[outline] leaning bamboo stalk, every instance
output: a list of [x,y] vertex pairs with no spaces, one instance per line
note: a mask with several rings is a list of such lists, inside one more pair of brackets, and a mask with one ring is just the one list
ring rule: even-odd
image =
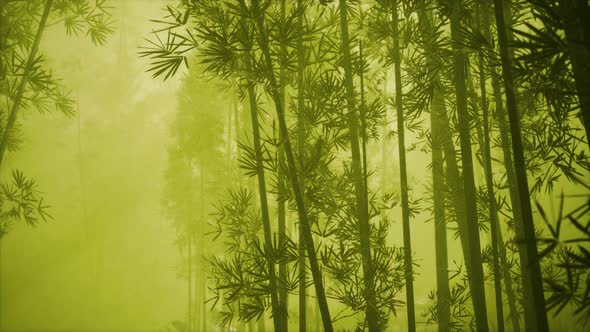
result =
[[43,12],[33,44],[28,56],[26,65],[10,110],[9,116],[0,142],[0,167],[1,167],[4,155],[7,149],[8,141],[17,118],[17,115],[21,105],[23,96],[30,77],[31,72],[33,68],[41,39],[43,33],[46,25],[49,14],[53,4],[53,0],[47,0]]
[[268,39],[264,24],[264,12],[262,11],[258,0],[252,0],[255,22],[258,28],[260,47],[263,54],[263,62],[270,84],[270,95],[274,103],[281,132],[284,138],[283,142],[286,155],[289,172],[289,177],[294,193],[299,219],[302,228],[307,251],[319,306],[322,317],[323,324],[325,332],[332,332],[333,328],[321,273],[318,261],[315,247],[304,201],[302,189],[297,171],[295,159],[291,144],[288,135],[288,128],[286,122],[286,118],[283,106],[280,100],[280,95],[278,89],[279,85],[274,73],[273,68]]

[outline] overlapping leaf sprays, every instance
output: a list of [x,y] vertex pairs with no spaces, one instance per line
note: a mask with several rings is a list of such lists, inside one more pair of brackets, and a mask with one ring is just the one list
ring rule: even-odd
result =
[[[427,314],[429,322],[437,322],[441,331],[475,328],[484,331],[490,328],[502,329],[508,316],[512,330],[520,329],[518,296],[523,289],[526,328],[533,326],[531,313],[545,317],[538,298],[540,274],[533,270],[539,260],[529,255],[536,247],[531,235],[530,209],[522,209],[530,197],[522,178],[537,176],[530,191],[550,190],[562,173],[571,181],[582,182],[580,170],[588,168],[587,158],[579,147],[580,136],[565,114],[566,104],[576,98],[559,96],[538,78],[549,71],[527,72],[518,56],[528,56],[525,51],[513,53],[514,65],[507,65],[520,85],[514,92],[519,96],[521,129],[506,130],[516,118],[505,119],[515,105],[504,107],[504,94],[508,94],[510,77],[496,72],[501,58],[496,52],[495,34],[508,28],[487,18],[491,2],[451,1],[297,1],[181,1],[178,8],[168,7],[169,20],[152,45],[143,54],[153,59],[151,71],[166,78],[176,73],[193,49],[211,74],[233,82],[246,98],[252,121],[252,144],[240,143],[242,169],[259,179],[258,204],[248,191],[232,189],[219,214],[220,226],[243,239],[236,254],[211,259],[215,298],[225,303],[224,323],[236,316],[247,321],[271,311],[275,330],[285,330],[293,322],[287,299],[299,287],[299,329],[308,327],[305,270],[310,270],[325,331],[348,315],[357,319],[358,329],[385,330],[390,316],[401,303],[396,297],[405,286],[409,329],[414,329],[413,272],[416,268],[410,243],[410,218],[415,210],[410,194],[406,155],[417,145],[432,155],[432,189],[437,275],[436,309]],[[392,65],[395,76],[396,130],[400,167],[403,249],[388,245],[391,226],[386,212],[399,202],[397,197],[372,186],[370,142],[377,137],[375,128],[384,122],[385,98],[380,81],[366,78],[383,74],[383,68]],[[464,263],[449,274],[446,226],[455,223]],[[485,299],[487,275],[494,275],[495,319],[488,321],[493,307]],[[298,214],[299,252],[285,222],[290,212]],[[406,131],[419,130],[419,142],[407,147],[404,141]],[[279,204],[278,225],[273,224],[271,193]],[[430,130],[421,127],[422,111],[429,111]],[[486,239],[479,235],[491,231],[491,247],[484,247]],[[540,127],[540,119],[550,119],[550,129]],[[258,240],[257,226],[263,226],[263,241]],[[573,82],[566,70],[560,82]],[[509,311],[505,311],[503,298],[507,298]],[[511,257],[519,254],[520,266]],[[365,39],[365,32],[379,37]]]

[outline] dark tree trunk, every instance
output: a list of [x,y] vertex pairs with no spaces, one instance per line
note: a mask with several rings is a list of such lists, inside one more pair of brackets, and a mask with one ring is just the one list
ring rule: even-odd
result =
[[[298,97],[297,95],[298,118],[297,130],[298,130],[297,142],[300,161],[304,159],[305,145],[305,128],[303,112],[304,106],[304,81],[305,59],[305,52],[303,42],[303,24],[305,9],[303,6],[303,0],[297,0],[297,5],[299,12],[297,23],[298,36],[297,41],[297,58],[298,64],[297,79]],[[298,263],[299,277],[299,332],[306,332],[307,322],[306,280],[305,249],[304,241],[300,239],[304,239],[304,231],[302,227],[302,223],[298,223],[298,236],[300,240],[299,248],[299,259]],[[305,180],[303,176],[301,178],[301,186],[303,193],[305,190]]]
[[[281,322],[283,315],[281,311],[278,296],[275,266],[272,256],[272,237],[271,233],[270,220],[266,190],[266,185],[261,147],[260,127],[258,119],[258,111],[256,98],[255,83],[250,81],[247,88],[250,107],[251,122],[252,126],[254,148],[256,156],[256,171],[257,175],[259,196],[261,208],[264,236],[264,250],[267,260],[269,272],[269,286],[271,294],[271,304],[274,327],[276,331],[280,331],[282,327]],[[250,51],[247,49],[245,59],[247,69],[252,67],[252,61]]]
[[476,202],[476,193],[472,153],[470,131],[469,116],[467,106],[466,57],[459,48],[461,23],[463,13],[462,0],[454,0],[451,5],[451,38],[456,41],[453,45],[454,75],[459,133],[463,171],[463,184],[467,223],[467,234],[469,238],[469,248],[471,255],[471,273],[469,278],[476,324],[478,331],[488,331],[483,271],[478,225],[478,216]]
[[587,142],[590,146],[590,27],[588,26],[590,21],[590,9],[587,0],[564,0],[559,2],[565,30],[566,42],[572,66],[577,93],[580,105],[581,117],[586,133]]
[[395,101],[397,121],[398,148],[399,156],[401,204],[402,212],[402,226],[404,249],[404,265],[406,296],[407,309],[408,331],[412,332],[416,330],[414,299],[412,255],[409,205],[408,192],[405,142],[405,136],[403,102],[401,72],[401,57],[398,24],[398,1],[394,0],[392,9],[393,41],[393,49],[395,80]]
[[509,120],[513,154],[517,184],[517,194],[519,198],[520,208],[522,215],[523,242],[526,253],[526,261],[521,263],[525,263],[527,273],[522,278],[527,279],[530,289],[530,295],[532,299],[529,310],[529,318],[527,324],[527,329],[538,331],[548,331],[548,325],[545,307],[542,279],[536,244],[535,231],[532,214],[526,170],[526,165],[521,135],[520,122],[515,95],[515,89],[511,69],[511,58],[508,47],[508,39],[503,7],[503,0],[494,0],[496,21],[504,85]]
[[[281,167],[277,167],[278,172],[277,176],[280,183],[278,187],[279,188],[278,209],[278,222],[279,246],[282,248],[286,237],[286,213],[285,202],[282,198],[282,191],[284,180],[284,175],[281,171]],[[279,301],[280,309],[284,314],[281,318],[281,331],[288,332],[288,295],[286,287],[285,287],[279,283]],[[286,49],[286,45],[283,41],[281,44],[281,64],[280,75],[281,79],[280,98],[284,109],[285,107],[286,93],[285,89],[286,83],[282,81],[285,76],[284,63],[287,51]],[[279,264],[279,280],[282,281],[287,280],[288,274],[287,269],[287,265],[284,261]],[[281,36],[284,36],[285,26],[285,15],[286,7],[285,0],[281,0],[281,27],[282,31]],[[284,151],[280,146],[278,157],[281,161],[284,160]],[[279,130],[280,141],[283,137]]]
[[[501,273],[499,261],[498,248],[498,238],[499,226],[497,209],[493,184],[493,179],[490,146],[489,111],[487,98],[485,74],[483,54],[480,52],[478,56],[478,73],[480,96],[479,106],[482,110],[481,119],[476,119],[477,125],[476,129],[479,143],[479,147],[481,154],[485,180],[488,212],[490,223],[492,258],[492,267],[494,279],[494,290],[497,328],[498,332],[505,332],[502,294]],[[474,100],[474,104],[477,105],[477,100]],[[474,92],[474,98],[478,97]]]
[[[510,184],[514,179],[512,164],[512,159],[510,156],[510,145],[507,131],[503,129],[505,126],[505,113],[500,88],[500,81],[495,67],[488,65],[489,69],[482,63],[479,68],[481,76],[485,77],[484,72],[491,71],[492,87],[496,110],[496,118],[500,123],[504,124],[500,131],[500,138],[505,159],[505,163],[508,161],[510,166],[505,167],[508,180]],[[497,253],[499,257],[501,274],[504,283],[510,311],[509,315],[513,332],[520,332],[519,313],[516,306],[515,292],[512,283],[512,278],[510,274],[510,267],[507,261],[506,251],[502,233],[502,229],[498,222],[497,233]],[[480,25],[483,36],[491,42],[491,37],[489,15],[488,10],[489,0],[479,2],[478,12],[480,17]],[[490,139],[488,134],[484,134],[487,140],[485,149],[486,153],[486,186],[493,184],[487,180],[488,173],[491,172],[491,148]],[[517,213],[513,207],[514,217],[520,224],[520,210],[516,207]],[[485,125],[486,128],[492,129],[490,125]],[[510,190],[510,198],[514,196]],[[480,89],[481,85],[486,83],[480,81]],[[489,114],[484,117],[489,120]],[[512,206],[517,205],[513,201]],[[488,172],[488,163],[490,163]],[[495,215],[497,217],[497,208]],[[501,120],[497,118],[501,116]]]

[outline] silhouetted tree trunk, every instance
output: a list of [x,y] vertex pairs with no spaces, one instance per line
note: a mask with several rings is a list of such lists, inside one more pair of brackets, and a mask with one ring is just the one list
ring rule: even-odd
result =
[[408,192],[406,160],[404,118],[401,72],[401,57],[398,26],[398,1],[394,0],[392,8],[393,48],[394,67],[395,77],[395,101],[397,120],[397,128],[400,176],[401,207],[402,209],[402,225],[404,249],[404,265],[406,296],[408,331],[412,332],[416,330],[415,321],[414,294],[413,281],[412,252],[411,241],[410,218]]
[[[285,71],[284,67],[287,51],[285,42],[282,38],[284,38],[286,28],[285,23],[286,5],[285,0],[281,0],[281,43],[281,51],[280,55],[281,59],[280,74],[281,85],[280,90],[280,97],[283,109],[285,107],[286,94],[285,90],[286,82],[283,81],[285,77]],[[286,228],[285,221],[286,215],[285,202],[282,198],[282,191],[284,179],[284,174],[282,174],[281,167],[277,167],[278,172],[277,177],[280,183],[278,187],[278,220],[279,246],[282,247],[286,236]],[[281,317],[281,331],[288,332],[288,318],[287,314],[288,308],[288,297],[287,288],[279,284],[279,301],[281,312],[285,313]],[[286,280],[288,275],[287,269],[287,265],[284,261],[279,264],[279,280]],[[284,160],[284,151],[281,145],[279,149],[278,157],[281,161]],[[279,131],[280,140],[282,140],[283,136]]]
[[269,284],[271,295],[271,303],[273,314],[273,321],[275,326],[275,330],[280,330],[279,307],[276,280],[275,265],[271,255],[272,245],[272,241],[270,225],[270,219],[268,209],[268,204],[266,192],[266,186],[264,172],[264,167],[262,164],[261,141],[259,131],[259,127],[254,86],[250,86],[248,94],[250,100],[253,131],[253,139],[257,162],[258,184],[259,195],[261,207],[265,242],[264,246],[269,270]]
[[[501,276],[504,282],[507,297],[510,310],[509,315],[513,332],[520,332],[519,315],[516,305],[515,292],[512,283],[512,279],[510,273],[510,268],[508,263],[502,234],[502,230],[497,219],[497,210],[496,208],[495,218],[498,225],[496,233],[497,235],[497,243],[496,248],[500,263]],[[490,66],[493,93],[495,101],[496,113],[496,119],[500,116],[503,118],[499,122],[505,124],[505,113],[500,88],[499,78],[495,67]],[[485,39],[492,43],[491,38],[488,10],[490,3],[488,0],[478,2],[478,11],[480,18],[480,28]],[[510,156],[509,140],[507,131],[501,126],[500,137],[502,148],[506,161],[510,162],[510,167],[506,166],[506,172],[509,183],[514,179],[512,164],[512,159]],[[492,185],[491,179],[486,179],[491,170],[491,147],[489,134],[484,134],[486,140],[484,149],[486,153],[485,159],[486,185],[488,187]],[[485,74],[488,70],[484,63],[480,63],[480,90],[483,90],[482,84],[485,85]],[[489,118],[489,114],[484,114],[484,127],[487,129],[491,127],[485,123]],[[518,213],[514,213],[514,217],[520,224],[520,210],[517,206]],[[480,62],[483,61],[483,55],[480,54]],[[509,196],[513,196],[511,191]],[[495,198],[493,203],[495,204]]]
[[[478,58],[478,79],[480,94],[480,99],[479,106],[482,110],[481,119],[476,119],[476,128],[484,173],[486,188],[488,214],[490,222],[491,243],[492,257],[492,265],[494,280],[494,289],[497,331],[501,332],[505,332],[502,293],[501,274],[498,251],[498,238],[499,226],[497,209],[493,184],[493,177],[491,159],[489,117],[489,112],[486,89],[485,68],[483,54],[479,51]],[[477,96],[474,91],[474,105],[477,105]],[[475,113],[475,118],[479,115]]]
[[466,59],[459,47],[462,11],[462,0],[454,0],[451,5],[451,37],[455,42],[453,43],[454,77],[456,93],[456,102],[463,171],[463,184],[467,223],[467,234],[469,238],[469,247],[471,254],[471,273],[469,278],[476,324],[478,331],[488,332],[488,327],[483,272],[478,225],[478,218],[476,202],[476,194],[472,154],[469,119],[467,104],[466,65]]
[[548,331],[548,324],[545,309],[545,303],[542,280],[536,244],[535,231],[532,215],[525,161],[521,135],[520,122],[515,95],[515,89],[511,69],[511,58],[508,47],[508,39],[504,15],[503,0],[494,0],[496,21],[502,68],[502,73],[506,98],[506,102],[509,120],[513,154],[520,207],[522,214],[522,221],[524,248],[526,252],[526,261],[521,263],[526,263],[527,273],[523,275],[523,279],[528,279],[532,301],[528,305],[532,306],[529,310],[529,317],[527,324],[527,329],[538,331]]
[[[269,284],[271,296],[271,304],[274,327],[275,331],[280,331],[282,328],[281,321],[283,313],[281,311],[278,296],[275,265],[272,255],[272,239],[266,189],[263,160],[261,148],[260,127],[258,119],[258,111],[256,98],[255,83],[249,80],[247,88],[250,108],[251,121],[253,136],[253,141],[256,158],[256,169],[258,181],[258,186],[261,209],[265,242],[264,245],[264,251],[267,259],[269,278]],[[245,64],[248,71],[252,69],[252,61],[250,53],[250,48],[247,48],[245,59]]]
[[580,105],[582,121],[586,131],[587,142],[590,146],[590,27],[588,27],[590,20],[590,8],[587,0],[563,0],[558,2],[563,20],[567,47],[571,61],[577,93]]
[[286,155],[289,172],[289,178],[293,189],[299,217],[299,221],[302,225],[304,235],[303,239],[306,245],[311,270],[316,291],[316,295],[322,316],[323,325],[326,332],[332,332],[333,328],[320,269],[305,205],[302,189],[297,171],[296,163],[288,135],[288,128],[286,122],[285,113],[281,103],[278,88],[279,86],[273,70],[272,60],[268,43],[268,39],[264,24],[264,12],[260,9],[259,0],[252,0],[253,12],[258,30],[259,36],[260,47],[263,54],[263,64],[270,83],[270,87],[269,92],[274,103],[280,128],[284,136],[284,147]]
[[[466,269],[467,275],[470,280],[472,263],[471,254],[470,240],[467,223],[464,191],[462,181],[462,175],[460,174],[455,147],[453,141],[451,124],[447,113],[446,108],[439,71],[435,70],[432,75],[433,92],[438,93],[433,96],[433,107],[437,107],[435,113],[438,115],[441,127],[439,139],[443,149],[443,155],[446,166],[447,166],[445,174],[447,179],[447,186],[450,190],[452,206],[455,213],[463,256]],[[433,23],[430,27],[426,27],[425,30],[431,36],[427,45],[436,44],[435,26]],[[436,64],[438,60],[433,53],[437,50],[429,50],[426,54],[432,64]],[[432,4],[429,2],[426,4],[419,2],[423,8],[430,8]],[[476,294],[472,293],[472,297]],[[424,11],[420,10],[419,13]]]
[[348,17],[346,0],[340,0],[339,4],[340,12],[341,34],[341,42],[343,61],[342,65],[344,69],[344,84],[346,91],[346,98],[348,114],[348,123],[351,146],[352,160],[351,170],[354,183],[356,202],[356,213],[359,225],[360,249],[362,263],[364,287],[364,298],[366,302],[366,319],[370,332],[378,331],[378,311],[375,297],[374,274],[375,274],[371,256],[370,241],[370,230],[368,210],[367,194],[363,174],[359,138],[358,120],[353,82],[352,64],[348,28]]
[[[297,44],[297,60],[298,64],[297,79],[297,86],[298,90],[297,103],[298,112],[297,127],[298,132],[297,141],[299,158],[303,161],[305,148],[305,128],[303,112],[304,106],[304,81],[305,59],[305,51],[303,43],[303,23],[305,15],[305,10],[302,0],[297,0],[297,7],[299,11],[299,15],[297,21],[297,29],[298,33]],[[304,238],[304,232],[301,221],[298,225],[298,236],[300,240],[299,247],[299,259],[298,263],[299,275],[299,332],[306,332],[307,322],[306,280],[305,249],[303,238]],[[301,180],[301,186],[303,193],[305,189],[305,179],[302,175]]]
[[[442,121],[442,114],[446,112],[444,96],[440,86],[440,80],[437,72],[431,81],[432,87],[432,99],[430,107],[431,134],[432,150],[433,205],[435,236],[436,263],[437,301],[438,331],[443,332],[449,331],[450,325],[450,294],[448,276],[448,261],[446,221],[444,197],[445,187],[444,178],[443,137],[444,125]],[[435,52],[430,47],[434,40],[434,27],[432,15],[432,10],[427,8],[424,0],[417,0],[417,8],[420,32],[424,42],[424,51],[426,55],[429,68],[435,65],[432,52]]]
[[[365,198],[368,203],[368,182],[367,159],[366,144],[367,140],[366,117],[365,91],[364,74],[364,67],[365,61],[363,53],[363,42],[362,38],[359,38],[359,61],[363,67],[359,72],[360,86],[360,115],[361,129],[360,127],[361,135],[361,142],[360,140],[361,150],[362,164],[361,166],[363,178],[363,189],[365,194]],[[363,30],[363,17],[362,8],[359,2],[359,15],[361,20],[360,25],[361,23],[360,29]]]
[[[441,95],[437,98],[440,102],[432,105],[437,107],[441,127],[439,139],[443,149],[443,155],[446,166],[446,171],[447,185],[450,190],[452,205],[456,218],[462,251],[467,274],[468,278],[471,274],[471,264],[470,239],[467,232],[467,225],[465,201],[462,179],[457,160],[457,155],[453,141],[452,133],[453,129],[447,113],[439,70],[435,70],[432,74],[432,79],[433,91],[437,91]],[[431,35],[430,43],[435,44],[437,36],[435,34],[435,27],[434,24],[425,31]],[[439,60],[432,54],[437,50],[432,50],[426,54],[433,65]],[[428,1],[422,4],[431,12],[432,2]]]

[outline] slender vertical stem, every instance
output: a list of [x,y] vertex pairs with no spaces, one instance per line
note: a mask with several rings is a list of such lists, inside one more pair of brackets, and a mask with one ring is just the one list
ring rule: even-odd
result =
[[444,181],[443,152],[440,132],[444,130],[440,120],[440,116],[441,108],[444,113],[444,96],[438,91],[434,93],[431,109],[431,125],[432,147],[432,165],[434,218],[436,258],[437,303],[438,325],[438,331],[441,332],[449,331],[450,323],[450,295],[448,271],[448,258],[447,239],[446,216],[444,199],[445,185]]
[[353,83],[351,54],[349,41],[347,3],[346,0],[340,0],[341,45],[342,49],[344,73],[344,83],[346,91],[346,97],[348,113],[348,125],[350,134],[352,161],[351,169],[353,173],[354,184],[356,199],[357,217],[359,225],[360,244],[360,248],[362,263],[364,287],[364,296],[366,303],[366,319],[368,326],[370,332],[378,331],[379,314],[376,303],[374,278],[375,273],[371,255],[370,238],[370,228],[368,212],[368,207],[366,187],[366,180],[363,175],[361,155],[360,150],[357,111],[355,103],[355,93]]
[[481,254],[476,197],[475,181],[471,143],[469,117],[467,105],[466,56],[459,47],[461,23],[463,12],[462,0],[454,0],[451,5],[451,38],[459,42],[453,43],[454,77],[456,93],[457,112],[461,150],[461,155],[463,163],[463,183],[467,222],[467,227],[466,231],[469,238],[469,249],[471,253],[471,274],[469,278],[476,324],[478,331],[487,332],[488,329],[483,270],[481,259]]
[[33,44],[28,56],[27,62],[24,71],[11,107],[10,113],[0,141],[0,167],[1,167],[4,155],[6,151],[8,142],[12,129],[14,126],[17,116],[28,81],[35,62],[36,56],[44,29],[51,9],[53,4],[53,0],[47,0],[43,12]]
[[[254,82],[248,82],[248,95],[250,104],[250,108],[254,148],[256,156],[256,168],[261,209],[263,223],[264,237],[264,251],[266,256],[269,272],[269,284],[271,295],[271,303],[273,320],[275,331],[280,331],[282,327],[280,322],[282,316],[282,312],[280,312],[278,298],[276,279],[275,264],[272,257],[272,242],[268,204],[266,189],[266,184],[264,172],[263,159],[261,149],[260,127],[258,119],[258,114]],[[250,51],[246,51],[246,68],[252,68],[252,63]]]
[[498,33],[498,37],[507,108],[510,125],[510,131],[512,142],[512,149],[515,166],[518,193],[522,215],[522,223],[524,239],[524,249],[526,249],[526,263],[529,274],[522,277],[527,278],[531,289],[531,295],[533,303],[528,304],[533,307],[534,318],[527,327],[537,331],[548,331],[548,325],[546,313],[541,271],[539,263],[532,212],[526,169],[526,162],[524,156],[524,149],[522,143],[520,118],[518,112],[515,94],[515,89],[511,70],[512,62],[508,47],[508,39],[503,7],[503,0],[494,0],[496,22]]
[[[430,109],[432,152],[432,165],[434,218],[436,258],[437,303],[438,325],[438,332],[446,332],[450,330],[450,293],[448,277],[448,259],[446,217],[444,198],[445,187],[444,178],[444,165],[443,148],[445,144],[444,134],[445,134],[443,118],[446,113],[444,95],[440,85],[440,80],[437,71],[432,75],[432,100]],[[433,20],[432,9],[428,8],[424,0],[418,0],[417,6],[420,32],[424,41],[423,47],[427,58],[429,68],[436,65],[435,54],[431,47],[435,40],[435,28]]]
[[[297,80],[298,95],[297,97],[298,119],[298,131],[297,142],[299,158],[301,162],[305,156],[305,131],[304,106],[305,108],[304,91],[305,51],[303,43],[303,24],[305,9],[303,6],[303,0],[297,0],[298,15],[297,24],[298,35],[297,42],[297,59],[298,63]],[[305,249],[303,238],[304,234],[301,221],[298,226],[299,240],[300,238],[299,249],[299,260],[298,264],[299,274],[299,332],[306,332],[307,322],[306,280]],[[305,189],[305,179],[302,175],[301,180],[301,187],[304,192]]]
[[406,158],[404,118],[402,85],[401,76],[401,60],[400,41],[398,22],[398,1],[394,0],[392,10],[393,32],[393,50],[396,94],[395,95],[395,101],[397,121],[398,150],[399,154],[400,182],[402,217],[402,226],[404,249],[404,269],[405,275],[408,330],[412,332],[416,330],[414,299],[412,255],[409,205]]
[[252,0],[254,15],[258,29],[258,34],[261,50],[263,54],[263,64],[270,82],[270,87],[269,92],[274,103],[280,128],[284,136],[283,142],[286,154],[289,171],[289,178],[295,195],[295,199],[298,212],[299,220],[302,226],[309,260],[318,302],[322,316],[323,325],[326,332],[332,332],[333,328],[319,264],[305,205],[302,188],[300,182],[295,160],[288,134],[288,128],[286,122],[284,110],[281,103],[278,88],[278,83],[274,73],[273,68],[268,39],[264,24],[264,13],[260,7],[259,0]]
[[[495,299],[497,328],[499,332],[505,331],[504,324],[503,304],[502,297],[501,272],[499,261],[498,246],[498,238],[499,226],[497,209],[493,184],[493,178],[491,158],[489,117],[489,110],[487,98],[484,57],[481,51],[478,55],[478,60],[480,100],[480,104],[482,111],[482,123],[480,127],[484,129],[478,129],[482,137],[479,141],[483,159],[487,198],[488,202],[488,211],[490,222],[491,241]],[[478,25],[481,26],[480,15],[476,15]]]
[[[362,166],[362,170],[364,182],[364,192],[366,196],[366,200],[368,201],[368,178],[367,161],[366,140],[367,142],[366,133],[366,113],[365,94],[364,71],[363,39],[359,37],[359,60],[362,67],[359,74],[360,82],[360,94],[361,100],[360,110],[361,132],[361,142]],[[361,31],[362,29],[363,22],[362,11],[361,7],[359,4],[359,14],[361,17]]]
[[[283,108],[285,108],[286,102],[286,93],[285,89],[286,85],[285,78],[285,70],[284,65],[286,60],[287,48],[286,44],[284,40],[286,27],[285,23],[286,9],[286,5],[285,0],[281,0],[281,33],[280,70],[280,97]],[[279,188],[278,209],[278,221],[279,245],[282,249],[286,236],[286,213],[285,202],[281,196],[284,180],[284,175],[282,172],[281,167],[278,167],[278,172],[277,176],[280,183],[278,187]],[[286,287],[279,284],[279,300],[280,308],[283,313],[281,321],[282,327],[282,331],[288,332],[288,318],[287,314],[288,310],[288,296]],[[279,280],[286,280],[288,274],[287,269],[287,265],[284,261],[279,264]],[[280,145],[278,157],[281,161],[284,160],[284,150]],[[279,137],[281,141],[283,137],[279,130]]]
[[[490,66],[489,70],[491,74],[492,88],[496,112],[494,118],[498,123],[503,160],[509,191],[510,202],[517,238],[518,239],[522,238],[522,220],[519,199],[516,188],[516,179],[511,152],[511,145],[508,124],[506,119],[507,115],[504,107],[500,84],[501,79],[499,76],[495,66]],[[507,259],[507,255],[500,227],[498,228],[499,252],[502,269],[506,272],[502,274],[505,286],[510,309],[510,317],[513,331],[520,332],[519,313],[516,307],[516,302],[515,295],[510,274],[510,268]],[[488,8],[487,4],[483,6],[482,25],[484,37],[490,41],[491,35],[489,25]],[[530,297],[528,283],[524,277],[522,280],[523,303],[527,303]],[[526,261],[526,249],[519,249],[518,252],[521,262]],[[522,275],[526,274],[525,270],[526,268],[525,264],[521,264]],[[524,248],[524,244],[517,240],[518,248]],[[530,310],[530,306],[524,305],[525,313]]]

